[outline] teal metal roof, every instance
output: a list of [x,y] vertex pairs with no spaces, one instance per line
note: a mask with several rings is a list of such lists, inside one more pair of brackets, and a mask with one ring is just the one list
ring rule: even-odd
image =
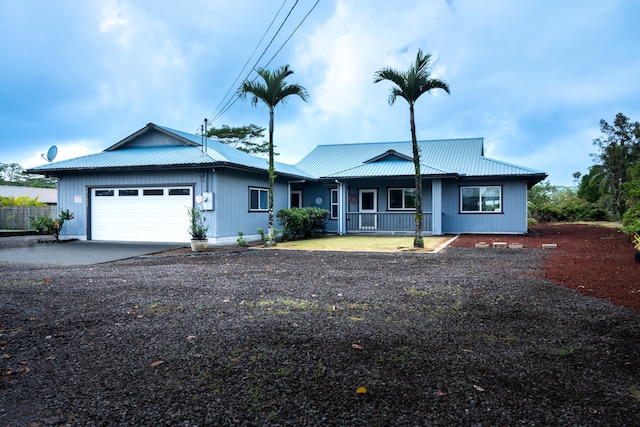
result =
[[[254,156],[212,139],[207,139],[204,149],[202,136],[183,132],[149,123],[147,126],[99,153],[39,166],[27,171],[41,174],[67,171],[123,169],[129,168],[206,167],[230,167],[268,171],[268,163],[266,159]],[[277,173],[305,179],[327,179],[413,176],[414,168],[411,141],[398,142],[319,145],[294,166],[278,162],[274,165]],[[530,176],[537,180],[545,179],[546,173],[484,157],[483,138],[435,140],[419,141],[421,157],[421,173],[426,176]]]
[[[412,145],[410,141],[405,142],[367,143],[319,145],[300,161],[296,166],[314,176],[323,178],[385,177],[403,175],[413,175],[413,162],[396,157],[389,161],[382,155],[391,151],[407,158],[412,158]],[[483,138],[469,138],[467,139],[432,140],[419,141],[421,166],[421,174],[428,176],[446,175],[465,176],[508,176],[545,175],[543,172],[484,157]]]
[[[29,170],[36,173],[78,170],[94,170],[132,168],[179,167],[208,167],[225,166],[256,169],[268,171],[268,161],[263,158],[256,157],[225,144],[208,138],[204,150],[201,144],[202,137],[156,125],[150,124],[141,130],[113,145],[102,152],[72,159],[43,165]],[[137,146],[135,140],[148,132],[158,130],[174,139],[173,145]],[[277,173],[307,178],[312,178],[309,174],[291,165],[275,162],[274,167]]]

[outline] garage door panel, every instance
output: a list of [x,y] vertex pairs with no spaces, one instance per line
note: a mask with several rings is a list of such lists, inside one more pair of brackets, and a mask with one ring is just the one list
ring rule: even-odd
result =
[[91,191],[91,239],[96,240],[125,241],[170,242],[185,242],[189,240],[187,207],[192,206],[192,187],[180,187],[177,195],[170,195],[169,187],[163,188],[146,188],[142,187],[137,190],[137,195],[119,195],[136,193],[129,188],[121,192],[119,188],[95,189]]

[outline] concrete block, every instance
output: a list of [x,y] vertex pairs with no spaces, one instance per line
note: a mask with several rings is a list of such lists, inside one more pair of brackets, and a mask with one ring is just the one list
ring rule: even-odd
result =
[[523,249],[523,244],[515,243],[513,243],[509,245],[510,250],[511,249]]
[[507,243],[505,242],[493,242],[493,247],[496,248],[505,248],[507,247]]
[[487,248],[490,246],[485,242],[480,242],[475,244],[475,248]]
[[555,249],[557,248],[557,244],[553,243],[548,243],[546,244],[542,244],[542,249]]

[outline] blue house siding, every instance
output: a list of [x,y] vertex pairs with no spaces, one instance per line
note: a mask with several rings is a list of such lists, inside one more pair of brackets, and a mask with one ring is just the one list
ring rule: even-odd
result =
[[[188,237],[181,216],[181,204],[197,205],[195,196],[212,193],[213,209],[204,212],[209,228],[208,235],[211,243],[235,243],[239,230],[249,238],[257,238],[257,228],[267,229],[268,213],[250,211],[249,187],[268,189],[267,161],[213,140],[205,141],[199,136],[151,124],[116,143],[102,152],[69,160],[42,165],[27,172],[59,177],[59,209],[70,209],[76,217],[63,228],[63,238],[92,238],[91,188],[108,188],[188,186],[193,189],[192,201],[184,194],[141,192],[139,204],[130,192],[117,193],[112,204],[104,195],[96,197],[93,220],[102,227],[92,227],[97,238],[117,240],[135,234],[142,240],[171,237],[180,239]],[[327,230],[340,233],[390,231],[412,232],[413,228],[412,210],[389,209],[389,188],[414,188],[411,141],[402,142],[319,145],[295,166],[277,163],[273,213],[289,206],[290,191],[302,190],[302,207],[317,207],[331,211],[331,189],[339,189],[338,219],[328,219]],[[481,138],[419,141],[422,156],[424,229],[426,233],[504,233],[521,234],[527,231],[527,189],[544,179],[545,173],[485,157],[484,143]],[[501,186],[501,212],[460,213],[460,189],[462,185]],[[362,188],[376,191],[377,211],[365,213],[358,212]],[[125,222],[112,214],[116,209],[129,214]],[[145,200],[146,196],[167,196],[156,201]],[[171,230],[165,234],[154,230]],[[119,197],[130,197],[128,202]]]
[[[448,234],[482,233],[523,234],[527,233],[527,185],[524,181],[506,180],[448,180],[443,182],[443,210],[442,214],[443,226],[443,233]],[[460,213],[460,186],[483,186],[492,185],[502,186],[502,213]]]
[[[258,212],[250,211],[249,192],[249,187],[268,189],[269,185],[267,174],[252,173],[230,169],[223,169],[215,174],[217,178],[217,187],[215,196],[218,215],[218,227],[213,237],[219,242],[234,243],[238,235],[238,231],[242,231],[246,237],[254,239],[258,237],[257,229],[261,228],[266,231],[268,224],[268,212]],[[274,213],[281,209],[288,207],[288,181],[283,178],[277,178],[274,185]]]

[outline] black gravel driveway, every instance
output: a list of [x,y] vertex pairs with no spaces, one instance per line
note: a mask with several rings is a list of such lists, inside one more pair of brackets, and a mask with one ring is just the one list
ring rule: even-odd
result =
[[345,426],[447,426],[640,425],[640,314],[541,280],[542,250],[482,250],[450,248],[439,254],[306,252],[266,250],[146,257],[92,266],[42,266],[0,265],[0,426]]

